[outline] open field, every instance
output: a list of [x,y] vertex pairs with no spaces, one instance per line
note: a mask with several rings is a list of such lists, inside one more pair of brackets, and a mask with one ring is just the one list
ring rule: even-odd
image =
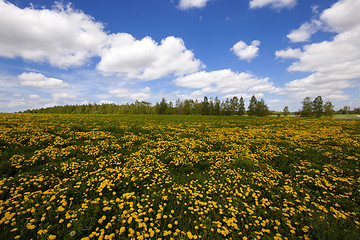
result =
[[336,114],[332,117],[337,118],[347,118],[351,119],[349,118],[353,118],[355,119],[360,118],[360,115],[356,114]]
[[360,239],[360,119],[326,119],[188,116],[83,115],[0,114],[0,239],[215,239]]

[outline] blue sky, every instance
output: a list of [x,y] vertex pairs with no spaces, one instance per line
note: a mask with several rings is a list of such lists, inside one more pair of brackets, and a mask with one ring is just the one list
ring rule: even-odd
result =
[[57,105],[92,103],[129,103],[140,100],[156,103],[164,97],[169,101],[180,99],[201,99],[205,96],[223,99],[234,96],[243,96],[247,102],[252,95],[264,99],[272,110],[281,110],[287,105],[294,112],[300,108],[302,99],[308,96],[314,98],[319,95],[333,103],[337,109],[347,106],[360,107],[360,14],[360,0],[318,0],[310,1],[288,0],[142,0],[120,1],[116,0],[96,1],[6,1],[0,0],[0,98],[0,112],[11,112]]

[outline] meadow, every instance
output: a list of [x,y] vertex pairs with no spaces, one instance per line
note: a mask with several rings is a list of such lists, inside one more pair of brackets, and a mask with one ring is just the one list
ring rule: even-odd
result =
[[222,116],[98,115],[19,114],[0,114],[0,239],[233,239],[360,239],[360,119],[332,119]]

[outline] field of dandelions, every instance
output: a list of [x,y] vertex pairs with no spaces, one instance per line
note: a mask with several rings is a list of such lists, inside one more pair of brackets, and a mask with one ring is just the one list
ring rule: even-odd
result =
[[222,116],[186,116],[84,115],[0,114],[0,239],[216,239],[241,239],[245,240],[278,239],[360,239],[360,120],[323,119]]

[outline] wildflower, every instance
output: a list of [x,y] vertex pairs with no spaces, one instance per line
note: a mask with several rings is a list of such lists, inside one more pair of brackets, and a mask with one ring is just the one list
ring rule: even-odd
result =
[[286,208],[282,208],[282,212],[286,213],[287,211],[287,209]]
[[72,237],[75,236],[76,232],[77,231],[71,231],[69,235]]
[[59,206],[57,210],[60,212],[64,211],[65,210],[63,206]]
[[26,227],[31,230],[35,228],[37,226],[30,224],[32,223],[28,223]]
[[56,239],[56,235],[49,235],[48,239],[52,240]]

